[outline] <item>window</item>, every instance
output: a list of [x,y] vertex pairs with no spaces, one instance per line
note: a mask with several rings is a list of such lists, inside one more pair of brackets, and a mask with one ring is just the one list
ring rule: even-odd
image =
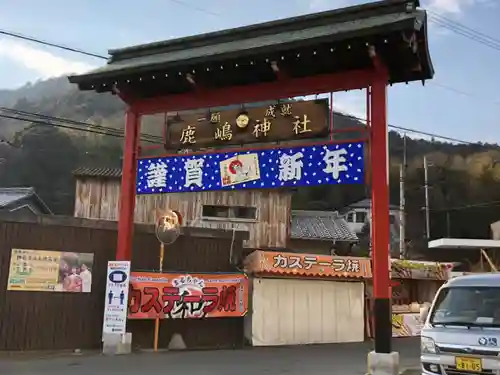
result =
[[250,219],[255,220],[256,218],[256,208],[254,207],[237,206],[232,208],[230,212],[230,214],[232,210],[232,217],[235,218],[246,219]]
[[205,205],[203,206],[202,215],[204,217],[229,218],[229,207],[225,206],[219,206]]
[[240,219],[255,220],[257,219],[256,212],[257,211],[255,207],[237,206],[227,206],[207,205],[203,205],[202,215],[203,217],[212,218],[217,218]]
[[390,215],[389,218],[390,224],[395,224],[395,222],[396,220],[394,215]]
[[353,214],[352,212],[348,214],[347,217],[347,221],[352,223],[353,221],[354,223],[354,212]]
[[366,212],[359,211],[361,212],[356,212],[356,223],[364,223],[366,220]]
[[452,287],[450,288],[442,289],[436,299],[429,321],[432,324],[443,325],[468,326],[491,326],[500,327],[500,287]]

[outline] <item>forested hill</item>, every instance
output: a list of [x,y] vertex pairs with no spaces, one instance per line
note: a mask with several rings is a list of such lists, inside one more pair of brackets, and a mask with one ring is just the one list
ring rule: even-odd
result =
[[[423,176],[423,156],[427,155],[433,166],[429,167],[431,220],[431,237],[440,237],[449,235],[455,237],[489,238],[489,223],[500,219],[500,205],[482,203],[500,201],[500,149],[494,145],[457,145],[410,138],[407,143],[408,168],[407,172],[406,195],[409,236],[416,241],[422,239],[424,226],[422,209],[424,205]],[[121,154],[119,138],[26,123],[16,120],[0,118],[0,138],[11,144],[0,143],[0,186],[34,186],[45,201],[57,213],[72,214],[74,194],[74,182],[70,172],[78,166],[118,166]],[[0,106],[76,120],[114,128],[123,128],[123,103],[111,96],[80,92],[63,77],[27,85],[17,90],[0,90]],[[356,186],[323,186],[300,190],[294,197],[294,207],[301,209],[337,209],[365,197],[368,189]],[[403,153],[403,140],[399,134],[390,132],[391,179],[391,202],[399,203],[399,166]],[[355,120],[338,115],[334,118],[336,126],[352,126]],[[159,134],[161,130],[150,126],[147,132]]]

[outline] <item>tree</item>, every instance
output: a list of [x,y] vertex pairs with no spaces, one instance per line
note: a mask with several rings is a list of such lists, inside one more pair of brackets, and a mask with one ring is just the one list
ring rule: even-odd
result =
[[34,187],[37,192],[55,213],[68,214],[72,213],[74,184],[71,173],[79,161],[79,153],[72,141],[71,137],[54,127],[32,125],[16,138],[16,143],[20,150],[18,156],[12,159],[8,159],[3,180],[6,185],[17,186]]
[[369,221],[366,221],[363,226],[361,231],[358,235],[359,242],[353,246],[352,251],[352,255],[359,256],[369,256],[371,248],[371,234],[370,225]]

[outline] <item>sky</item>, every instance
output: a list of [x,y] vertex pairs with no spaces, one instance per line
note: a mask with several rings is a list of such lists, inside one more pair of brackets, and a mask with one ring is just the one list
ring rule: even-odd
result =
[[[266,0],[144,0],[137,2],[130,0],[49,0],[0,0],[0,29],[14,32],[104,55],[110,49],[230,28],[368,2],[367,0],[281,0],[273,2]],[[469,141],[500,143],[500,51],[459,35],[434,23],[429,21],[429,39],[431,55],[436,76],[424,86],[419,82],[396,85],[388,89],[388,119],[390,124]],[[15,88],[37,80],[72,73],[81,73],[104,64],[103,60],[45,47],[13,38],[0,36],[0,88]],[[474,29],[500,41],[500,0],[421,0],[422,7]],[[364,92],[335,93],[334,102],[335,108],[359,117],[366,117]]]

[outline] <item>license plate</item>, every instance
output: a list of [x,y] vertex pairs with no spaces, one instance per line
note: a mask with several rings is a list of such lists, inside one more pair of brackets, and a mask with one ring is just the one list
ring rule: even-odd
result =
[[460,357],[456,357],[455,361],[457,370],[469,371],[474,372],[481,372],[482,370],[482,364],[481,359],[475,358]]

